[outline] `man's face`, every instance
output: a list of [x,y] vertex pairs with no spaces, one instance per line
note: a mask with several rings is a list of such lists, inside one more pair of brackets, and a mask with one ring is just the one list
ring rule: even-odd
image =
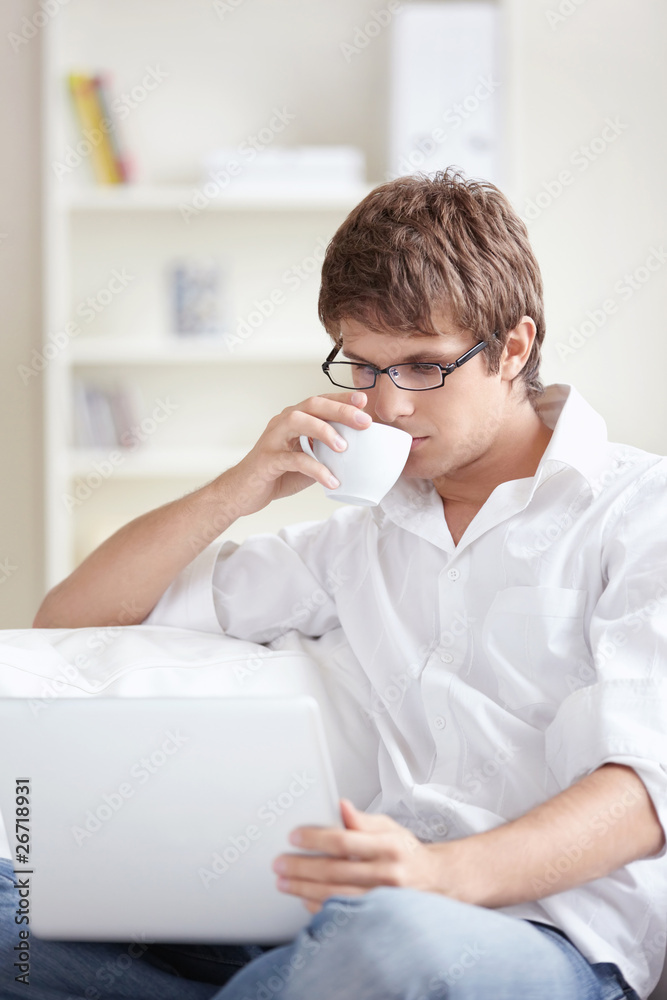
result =
[[[442,387],[424,391],[408,391],[395,386],[387,374],[379,376],[374,388],[362,390],[369,400],[365,409],[375,421],[405,430],[413,436],[413,444],[404,471],[405,476],[435,480],[441,477],[469,479],[484,470],[489,460],[493,461],[493,445],[502,426],[508,404],[510,384],[500,373],[492,374],[488,372],[484,350],[446,377]],[[444,365],[457,359],[477,343],[477,338],[436,317],[434,326],[443,332],[437,336],[414,335],[409,337],[374,332],[353,319],[341,320],[342,354],[350,360],[360,360],[382,368],[407,361],[438,362]]]

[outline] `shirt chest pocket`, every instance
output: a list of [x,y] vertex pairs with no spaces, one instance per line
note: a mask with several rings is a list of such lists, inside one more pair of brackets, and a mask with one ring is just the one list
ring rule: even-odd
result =
[[[511,587],[497,593],[483,623],[482,644],[492,672],[497,682],[497,697],[503,705],[513,711],[546,704],[556,706],[574,689],[582,661],[591,662],[584,634],[584,613],[587,591],[553,587]],[[547,725],[554,712],[549,712],[543,720]],[[537,718],[526,719],[537,723]]]

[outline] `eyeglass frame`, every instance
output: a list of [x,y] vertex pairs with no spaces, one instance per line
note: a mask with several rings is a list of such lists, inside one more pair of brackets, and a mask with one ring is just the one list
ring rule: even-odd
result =
[[[372,369],[374,376],[373,384],[369,386],[358,387],[360,391],[375,388],[378,376],[382,374],[388,374],[393,384],[405,391],[429,391],[443,386],[445,378],[479,353],[488,346],[489,341],[481,340],[456,360],[445,365],[435,362],[408,362],[391,365],[383,369],[379,369],[375,365],[359,362],[337,362],[333,360],[340,351],[342,345],[336,345],[332,350],[321,367],[324,373],[335,386],[342,388],[356,388],[349,386],[339,386],[333,379],[329,371],[329,367],[331,363],[357,364],[358,366]],[[440,369],[441,381],[439,385],[417,388],[404,387],[395,382],[390,370],[403,366],[411,365],[416,363],[427,364]],[[492,334],[496,339],[499,335],[497,331]]]

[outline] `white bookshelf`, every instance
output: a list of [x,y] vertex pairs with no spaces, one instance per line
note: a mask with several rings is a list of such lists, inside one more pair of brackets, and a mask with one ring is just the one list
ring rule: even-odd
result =
[[[209,35],[219,31],[221,51],[233,44],[207,3],[176,0],[139,7],[125,0],[111,6],[98,0],[71,0],[44,29],[44,345],[51,343],[74,323],[76,331],[39,374],[43,381],[45,434],[46,588],[54,585],[97,545],[130,518],[208,482],[246,455],[273,414],[315,393],[334,391],[319,368],[330,347],[315,313],[320,273],[301,266],[324,247],[344,217],[373,186],[359,184],[324,190],[278,187],[253,190],[240,183],[215,197],[186,225],[181,210],[205,179],[197,163],[207,144],[233,145],[239,132],[234,112],[226,136],[219,128],[211,141],[202,108],[219,115],[215,93],[226,93],[228,80]],[[130,186],[95,186],[90,165],[85,162],[59,180],[52,166],[79,137],[64,78],[67,70],[111,70],[116,91],[129,90],[146,65],[163,60],[169,65],[168,83],[129,118],[121,139],[138,160],[140,179]],[[278,288],[285,299],[250,335],[233,345],[212,337],[189,341],[170,335],[165,271],[170,264],[181,258],[216,260],[227,276],[229,334]],[[101,387],[126,386],[145,401],[148,416],[155,401],[168,397],[178,408],[134,449],[74,447],[74,379]],[[335,508],[317,485],[234,524],[227,534],[238,539],[292,522],[327,517]],[[126,287],[86,320],[82,304],[100,296],[115,271],[132,276]],[[172,109],[187,135],[170,145],[165,135],[173,128]],[[337,112],[342,122],[355,97],[351,80]],[[239,19],[234,30],[249,42],[258,25]],[[180,22],[189,37],[181,46],[172,34]],[[190,101],[201,119],[193,126],[185,110]],[[255,121],[264,113],[261,99],[256,95]],[[324,141],[303,133],[292,142]],[[164,34],[160,15],[164,15],[172,35]],[[252,107],[246,102],[245,113],[252,120]]]

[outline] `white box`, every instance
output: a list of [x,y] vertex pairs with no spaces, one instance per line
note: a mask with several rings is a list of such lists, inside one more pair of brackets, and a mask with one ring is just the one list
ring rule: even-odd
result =
[[362,150],[352,146],[309,146],[289,147],[275,146],[257,151],[244,142],[240,147],[220,149],[209,154],[204,161],[205,180],[219,178],[223,184],[228,180],[228,187],[237,192],[245,191],[272,190],[276,188],[328,192],[348,189],[365,183],[365,158]]
[[498,2],[415,2],[398,11],[392,27],[389,172],[391,177],[420,172],[430,173],[451,166],[461,167],[467,175],[501,184],[501,106],[503,91],[500,74],[500,12]]

